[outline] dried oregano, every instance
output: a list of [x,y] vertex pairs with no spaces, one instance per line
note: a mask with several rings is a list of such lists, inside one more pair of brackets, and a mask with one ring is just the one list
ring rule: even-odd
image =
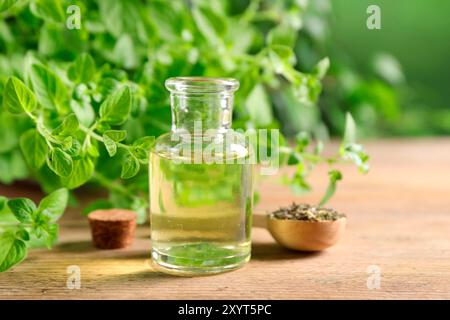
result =
[[294,201],[290,206],[281,208],[271,213],[270,216],[272,218],[291,220],[316,221],[334,221],[342,217],[345,217],[345,214],[340,213],[335,210],[330,208],[316,207],[306,204],[296,204]]

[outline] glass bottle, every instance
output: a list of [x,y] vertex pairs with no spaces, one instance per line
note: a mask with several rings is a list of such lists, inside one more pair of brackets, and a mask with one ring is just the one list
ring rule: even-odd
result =
[[243,134],[231,129],[232,108],[234,95],[240,84],[235,79],[194,77],[178,77],[168,79],[165,84],[170,93],[172,113],[172,131],[162,135],[157,139],[150,155],[150,198],[152,253],[152,260],[162,271],[180,274],[196,274],[217,273],[242,267],[250,258],[251,244],[251,221],[253,194],[253,176],[252,151]]

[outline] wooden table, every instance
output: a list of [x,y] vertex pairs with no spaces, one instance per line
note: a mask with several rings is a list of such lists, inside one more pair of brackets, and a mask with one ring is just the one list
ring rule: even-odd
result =
[[[266,230],[254,228],[252,259],[243,269],[215,276],[184,278],[161,274],[152,269],[148,261],[151,244],[148,227],[141,227],[134,245],[128,249],[109,251],[96,250],[91,245],[87,222],[71,209],[63,218],[59,244],[52,250],[41,249],[30,252],[26,261],[8,272],[0,274],[0,299],[16,298],[25,299],[223,299],[368,299],[430,298],[450,299],[450,139],[443,139],[391,140],[368,142],[367,147],[371,156],[371,172],[366,176],[361,175],[351,166],[344,166],[344,179],[330,205],[346,213],[349,218],[346,234],[338,245],[322,253],[310,254],[287,251],[277,245]],[[260,181],[261,201],[257,210],[270,210],[294,200],[316,203],[326,185],[326,168],[320,168],[311,178],[316,191],[306,197],[296,198],[272,177]],[[0,186],[0,194],[39,198],[40,194],[30,187],[14,187]],[[72,265],[79,266],[81,271],[81,286],[80,290],[67,288],[67,268]],[[380,271],[380,287],[369,289],[367,284],[375,284],[376,270]]]

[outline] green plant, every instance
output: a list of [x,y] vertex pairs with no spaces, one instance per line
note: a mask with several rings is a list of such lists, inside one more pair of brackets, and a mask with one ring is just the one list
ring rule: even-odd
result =
[[[306,8],[302,1],[247,1],[127,1],[123,0],[67,1],[10,0],[1,2],[0,43],[0,90],[3,106],[0,111],[0,182],[9,183],[17,179],[34,178],[47,193],[63,186],[73,190],[87,183],[98,184],[109,191],[109,198],[90,204],[83,212],[97,208],[114,207],[131,208],[139,213],[139,222],[145,221],[148,189],[146,166],[148,150],[153,142],[153,137],[170,130],[170,111],[168,95],[164,87],[164,80],[170,76],[187,75],[212,76],[229,76],[239,79],[241,86],[236,97],[234,113],[236,128],[285,128],[284,116],[296,119],[318,111],[314,106],[321,92],[321,82],[330,63],[327,58],[319,59],[310,73],[299,71],[294,50]],[[296,136],[294,148],[281,138],[283,164],[296,166],[297,170],[286,182],[298,193],[309,191],[307,175],[317,163],[335,164],[343,160],[352,160],[364,171],[367,165],[367,156],[353,138],[344,142],[340,152],[331,158],[322,156],[324,124],[312,123],[293,132]],[[65,8],[73,3],[81,9],[81,28],[70,30],[65,26]],[[325,201],[334,191],[336,182],[342,175],[333,173]],[[354,122],[347,120],[347,127]],[[314,139],[316,145],[310,148]]]
[[283,177],[284,183],[290,186],[291,190],[296,194],[300,195],[311,191],[311,187],[307,181],[307,177],[317,164],[328,164],[331,168],[328,173],[329,179],[328,187],[318,205],[323,206],[332,197],[336,190],[337,182],[343,178],[342,172],[333,167],[340,163],[350,161],[356,165],[361,173],[367,173],[369,169],[368,161],[369,157],[362,146],[356,142],[356,125],[350,113],[347,113],[346,116],[344,137],[337,152],[330,156],[326,156],[322,155],[323,145],[320,141],[313,145],[312,144],[310,135],[306,132],[300,132],[296,137],[296,146],[293,148],[280,147],[281,155],[286,151],[287,156],[281,158],[285,160],[281,163],[296,167],[293,177]]
[[28,249],[30,247],[45,245],[50,249],[56,240],[58,235],[58,226],[57,222],[63,213],[66,207],[68,199],[68,193],[67,189],[58,189],[42,199],[37,207],[32,200],[25,198],[18,198],[9,200],[0,196],[0,272],[6,271],[26,258]]
[[[93,59],[88,55],[82,54],[68,69],[68,77],[74,79],[70,86],[64,85],[61,79],[45,66],[32,58],[26,72],[32,91],[17,77],[9,77],[4,87],[3,108],[11,114],[24,115],[30,119],[33,126],[21,135],[19,143],[23,155],[29,167],[37,173],[45,173],[42,179],[44,187],[50,183],[74,189],[84,184],[94,176],[96,162],[100,155],[99,143],[104,147],[109,157],[115,157],[120,149],[121,178],[126,179],[132,178],[139,172],[141,164],[146,164],[149,150],[155,137],[142,137],[129,144],[123,143],[127,136],[127,130],[115,129],[111,127],[121,125],[128,119],[132,105],[132,96],[130,86],[126,84],[115,86],[115,90],[107,96],[98,96],[98,113],[94,111],[90,105],[85,105],[86,109],[79,109],[76,98],[69,99],[68,90],[76,95],[76,90],[95,90],[97,84],[103,80],[102,73],[96,71]],[[84,79],[90,87],[77,84],[79,79]],[[128,191],[121,189],[122,193],[132,198],[136,198]],[[141,221],[145,218],[141,215]]]

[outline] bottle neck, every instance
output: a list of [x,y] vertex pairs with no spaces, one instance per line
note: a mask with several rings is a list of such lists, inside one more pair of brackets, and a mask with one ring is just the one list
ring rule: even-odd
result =
[[206,131],[226,132],[230,128],[232,119],[233,94],[227,92],[203,93],[171,92],[172,123],[172,132],[185,131],[202,134]]

